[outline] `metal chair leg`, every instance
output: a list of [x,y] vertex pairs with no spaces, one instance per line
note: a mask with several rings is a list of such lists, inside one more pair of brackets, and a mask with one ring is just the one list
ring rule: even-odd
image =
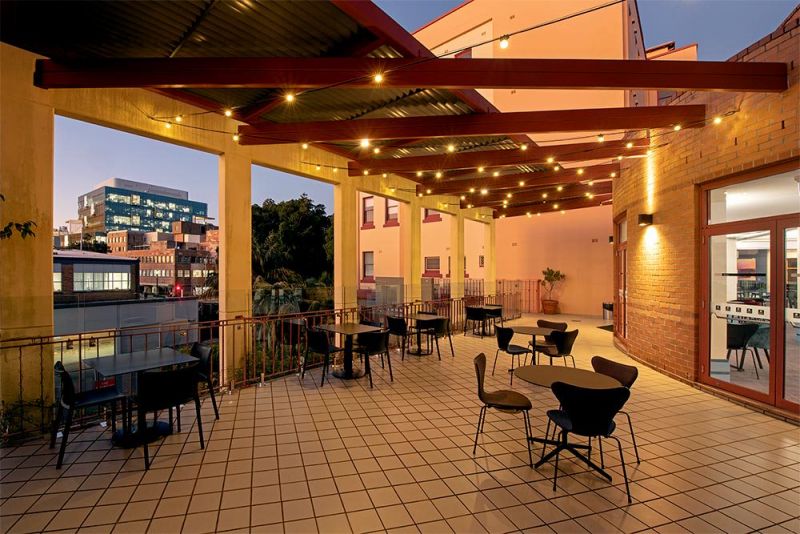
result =
[[[555,457],[554,474],[553,483],[553,491],[555,492],[557,488],[558,467],[558,463],[560,454],[560,450],[557,449]],[[562,437],[561,439],[564,444],[566,443],[566,431],[562,431]]]
[[387,347],[386,356],[386,357],[388,365],[390,377],[390,381],[394,382],[393,381],[393,378],[390,353]]
[[204,450],[204,438],[202,425],[201,410],[201,406],[200,402],[199,395],[195,394],[195,404],[198,429],[200,444],[200,448]]
[[[545,439],[549,439],[551,421],[548,417],[547,427],[546,428]],[[543,460],[545,455],[545,450],[547,445],[546,443],[542,443],[542,451],[540,460]]]
[[637,464],[640,464],[640,460],[638,451],[638,447],[636,442],[635,435],[633,430],[631,418],[628,412],[619,412],[626,416],[629,424],[629,429],[633,444],[637,462]]
[[531,444],[532,432],[531,425],[529,417],[529,412],[526,410],[522,412],[526,431],[526,440],[529,456],[529,464],[531,468],[533,467],[532,456]]
[[604,458],[602,442],[602,438],[598,436],[598,441],[600,457],[601,469],[604,469]]
[[73,410],[70,408],[68,408],[65,418],[64,429],[62,433],[62,440],[60,445],[58,458],[56,468],[60,469],[63,463],[63,459],[65,452],[66,447],[68,440],[69,433],[72,421],[72,416]]
[[499,352],[499,348],[496,352],[496,353],[492,369],[492,375],[494,375],[495,371],[496,363],[498,356]]
[[617,437],[613,436],[608,436],[616,441],[618,445],[619,453],[622,466],[624,481],[625,481],[626,491],[628,498],[628,503],[631,504],[632,500],[629,485],[626,468],[624,457],[623,450],[621,442]]
[[51,449],[55,447],[55,442],[57,435],[58,428],[63,417],[63,406],[59,401],[55,418],[54,418],[51,431],[51,438],[49,448]]
[[485,416],[486,405],[483,405],[479,413],[479,417],[476,429],[476,433],[474,442],[473,455],[476,455],[478,437],[480,433],[481,429],[482,421]]

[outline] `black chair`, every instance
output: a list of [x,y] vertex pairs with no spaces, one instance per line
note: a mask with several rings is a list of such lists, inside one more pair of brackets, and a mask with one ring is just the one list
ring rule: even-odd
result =
[[610,482],[612,478],[604,469],[598,466],[582,453],[578,449],[590,449],[590,446],[570,443],[568,439],[569,434],[590,438],[609,438],[617,441],[629,505],[632,501],[628,481],[625,461],[621,442],[613,433],[616,427],[613,419],[630,397],[630,390],[624,387],[605,389],[585,388],[561,382],[556,382],[550,387],[561,405],[561,409],[548,411],[548,433],[551,421],[560,431],[560,440],[556,448],[541,459],[536,465],[537,467],[555,456],[555,463],[553,483],[553,490],[557,490],[558,462],[561,451],[569,451]]
[[194,401],[201,449],[204,449],[204,439],[202,426],[201,407],[198,389],[199,377],[198,364],[194,363],[190,365],[170,370],[149,371],[140,373],[138,378],[137,393],[134,399],[137,405],[137,437],[143,446],[144,454],[145,468],[149,470],[151,464],[148,445],[146,413],[155,413],[154,417],[157,421],[157,412]]
[[529,464],[533,467],[531,447],[531,426],[529,412],[532,407],[531,401],[524,394],[509,390],[501,390],[490,392],[484,390],[484,384],[486,365],[486,356],[481,352],[474,360],[478,389],[478,396],[483,405],[480,411],[476,432],[473,451],[473,455],[476,455],[478,435],[483,432],[487,408],[491,408],[506,412],[516,413],[522,412],[529,456]]
[[463,329],[464,336],[466,335],[468,324],[472,322],[472,331],[474,335],[476,331],[476,324],[480,324],[480,329],[477,331],[482,339],[483,336],[486,318],[486,311],[484,308],[467,306],[465,309],[465,319]]
[[531,349],[510,343],[514,335],[513,328],[497,327],[495,330],[498,347],[493,364],[492,375],[494,375],[497,360],[500,350],[510,355],[511,357],[510,384],[513,384],[514,357],[516,356],[519,367],[525,364],[520,363],[521,356],[525,355],[525,363],[527,363],[527,355],[530,354],[533,358],[533,354]]
[[384,354],[389,366],[390,381],[393,381],[391,362],[389,350],[389,338],[390,334],[389,330],[383,330],[379,332],[369,332],[358,335],[358,345],[354,350],[362,356],[365,362],[365,372],[369,375],[370,389],[373,385],[370,361],[369,357],[373,355],[380,355],[382,368],[384,364]]
[[770,362],[770,356],[769,352],[770,348],[770,325],[760,325],[758,330],[750,338],[747,344],[754,352],[760,368],[763,369],[763,366],[760,357],[759,349],[764,350],[765,356],[768,363]]
[[208,345],[196,342],[192,346],[191,351],[191,355],[199,359],[199,361],[196,367],[199,381],[205,383],[211,398],[216,420],[220,419],[219,418],[218,406],[216,401],[213,380],[213,370],[211,358],[212,352],[212,347]]
[[309,353],[315,353],[323,356],[323,361],[321,385],[323,387],[326,374],[330,366],[330,355],[345,350],[335,346],[331,343],[327,332],[313,328],[307,328],[306,333],[307,341],[306,352],[301,371],[301,380],[304,379],[304,375],[309,361]]
[[76,392],[72,378],[70,374],[59,360],[54,366],[55,373],[59,376],[61,383],[61,394],[57,406],[57,413],[52,425],[50,444],[50,449],[54,448],[58,430],[62,419],[64,420],[64,428],[57,461],[56,468],[60,469],[62,465],[74,412],[80,409],[109,404],[111,405],[111,411],[112,431],[116,431],[116,404],[118,400],[122,402],[123,426],[125,425],[125,414],[127,410],[127,396],[115,385],[82,392]]
[[550,336],[555,346],[546,346],[540,347],[537,345],[536,349],[537,353],[550,358],[550,365],[552,365],[553,358],[562,358],[566,367],[566,357],[572,358],[573,366],[575,368],[575,360],[571,352],[579,332],[577,329],[569,332],[553,331]]
[[[567,330],[568,324],[565,322],[555,322],[544,320],[537,320],[537,326],[541,328],[548,328],[554,330],[563,332]],[[546,335],[542,342],[536,343],[537,350],[540,346],[541,348],[550,347],[555,347],[555,343],[553,340],[551,335]]]
[[438,341],[441,338],[447,337],[449,341],[451,352],[451,356],[455,357],[450,326],[450,320],[447,318],[442,318],[436,320],[432,329],[437,351],[438,359],[441,360],[439,345]]
[[[625,387],[630,389],[638,377],[638,368],[612,361],[601,356],[594,356],[591,361],[592,366],[595,372],[614,378],[620,382]],[[637,463],[640,463],[637,445],[630,415],[627,411],[622,411],[618,412],[626,416],[629,424],[629,428],[635,452]]]
[[407,323],[403,317],[388,315],[386,317],[389,333],[400,338],[401,354],[401,360],[404,360],[405,351],[410,339],[410,332]]
[[490,335],[496,327],[498,319],[501,327],[503,326],[502,307],[490,307],[485,309],[486,321],[489,326],[488,330]]
[[[739,360],[736,366],[737,370],[742,371],[747,352],[750,351],[757,378],[759,378],[754,349],[748,345],[751,338],[759,330],[759,325],[755,323],[735,324],[727,323],[727,353],[726,358],[729,362],[732,350]],[[741,355],[739,358],[739,351],[741,351]]]

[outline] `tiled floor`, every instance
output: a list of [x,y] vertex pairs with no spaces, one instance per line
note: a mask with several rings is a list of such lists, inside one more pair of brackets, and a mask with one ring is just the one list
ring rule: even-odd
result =
[[[373,391],[365,380],[344,382],[334,379],[320,389],[318,369],[302,383],[294,376],[272,382],[265,387],[242,390],[223,399],[220,420],[214,423],[209,401],[203,405],[208,447],[201,451],[189,409],[184,414],[184,432],[167,437],[157,448],[151,471],[144,472],[141,451],[110,449],[108,432],[96,426],[77,435],[62,471],[54,469],[54,454],[44,442],[2,451],[0,489],[0,530],[13,533],[52,530],[99,532],[209,532],[213,531],[358,532],[393,530],[432,532],[506,532],[510,531],[603,532],[623,531],[696,532],[800,531],[800,432],[798,428],[703,393],[642,367],[627,408],[633,417],[643,463],[637,467],[625,426],[616,431],[625,443],[634,504],[627,506],[619,460],[609,443],[605,459],[614,476],[612,485],[564,456],[558,491],[551,490],[552,463],[534,471],[528,465],[521,417],[489,412],[476,457],[471,454],[479,407],[472,358],[481,350],[493,359],[494,340],[455,336],[456,357],[407,357],[404,363],[393,353],[394,382],[377,366]],[[590,355],[602,354],[620,361],[628,360],[611,346],[611,333],[598,329],[595,320],[573,320],[570,326],[581,330],[575,350],[578,367],[589,368]],[[556,404],[550,391],[515,380],[514,388],[532,398],[534,433],[544,434],[545,411]],[[486,382],[489,389],[508,386],[508,374],[500,371]],[[502,355],[497,369],[509,365]],[[516,324],[532,324],[529,316]]]

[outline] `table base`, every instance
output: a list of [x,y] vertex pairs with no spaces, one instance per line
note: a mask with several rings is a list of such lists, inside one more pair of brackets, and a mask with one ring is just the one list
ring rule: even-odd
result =
[[362,369],[354,368],[352,370],[349,374],[344,367],[341,368],[336,368],[331,371],[331,374],[335,377],[346,380],[357,379],[363,377],[365,373]]
[[[141,444],[141,439],[137,431],[137,425],[132,425],[130,431],[126,431],[122,429],[116,431],[111,438],[113,445],[123,448],[135,448]],[[167,422],[159,421],[154,424],[149,424],[145,433],[145,440],[150,443],[164,437],[172,434],[172,429]]]
[[562,451],[568,451],[581,460],[594,470],[600,474],[610,482],[612,478],[605,470],[598,466],[587,457],[577,450],[580,449],[591,449],[586,445],[581,445],[569,443],[565,444],[563,441],[532,437],[528,439],[532,442],[541,443],[544,445],[553,445],[556,447],[533,465],[535,469],[546,463],[554,456]]

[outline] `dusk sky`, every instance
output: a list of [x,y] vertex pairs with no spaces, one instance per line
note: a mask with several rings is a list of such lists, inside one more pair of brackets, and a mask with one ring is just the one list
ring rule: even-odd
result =
[[[54,225],[63,225],[65,220],[77,217],[77,196],[91,190],[94,185],[110,177],[117,177],[157,184],[189,191],[190,199],[209,203],[209,215],[216,218],[218,214],[217,192],[217,156],[62,117],[55,117],[55,180]],[[679,47],[697,41],[701,60],[724,60],[776,28],[796,5],[794,1],[773,0],[638,0],[646,47],[674,40]],[[333,208],[333,188],[329,185],[260,167],[253,167],[252,202],[259,203],[268,197],[278,200],[285,200],[306,193],[315,201],[325,204],[330,214]],[[377,4],[410,32],[461,3],[453,0],[376,0]]]

